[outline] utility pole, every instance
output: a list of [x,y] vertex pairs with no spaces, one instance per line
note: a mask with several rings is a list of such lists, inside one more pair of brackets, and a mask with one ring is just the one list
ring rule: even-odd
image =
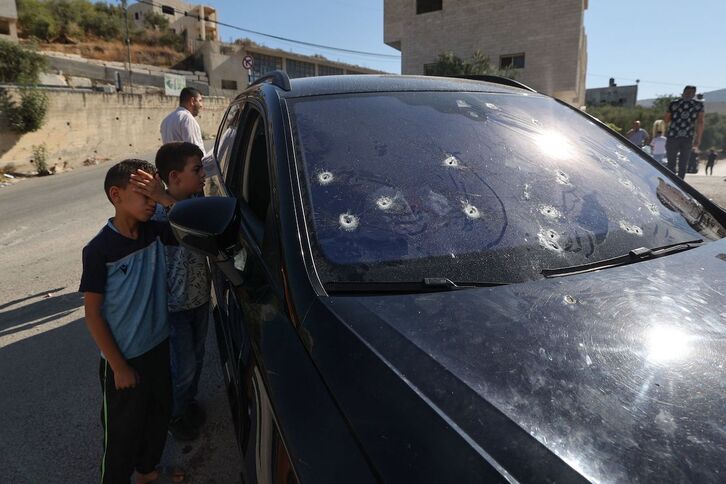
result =
[[133,87],[131,73],[131,58],[130,45],[129,30],[128,19],[127,4],[127,0],[121,0],[122,7],[124,12],[125,22],[125,41],[127,48],[127,74],[129,86],[129,91],[133,93]]

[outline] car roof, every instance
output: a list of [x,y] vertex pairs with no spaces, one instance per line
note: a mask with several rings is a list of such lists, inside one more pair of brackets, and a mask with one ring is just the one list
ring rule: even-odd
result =
[[475,80],[440,77],[396,75],[342,75],[338,76],[325,76],[291,79],[289,92],[278,88],[279,97],[286,98],[293,98],[309,96],[357,93],[414,91],[449,91],[501,93],[529,95],[535,92],[498,83]]

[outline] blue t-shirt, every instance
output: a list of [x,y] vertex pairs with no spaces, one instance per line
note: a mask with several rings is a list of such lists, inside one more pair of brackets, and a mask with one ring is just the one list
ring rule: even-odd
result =
[[120,350],[126,359],[137,357],[154,348],[168,337],[166,263],[164,245],[177,245],[169,224],[151,221],[139,224],[138,239],[131,239],[121,235],[110,221],[83,249],[83,270],[79,291],[103,294],[102,314]]

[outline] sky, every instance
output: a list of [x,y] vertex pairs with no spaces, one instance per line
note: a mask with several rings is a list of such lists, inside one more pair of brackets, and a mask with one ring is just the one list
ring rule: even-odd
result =
[[[726,27],[726,0],[589,0],[589,7],[585,14],[585,26],[588,42],[587,88],[607,86],[609,77],[614,77],[619,85],[629,85],[640,79],[638,99],[652,98],[662,94],[680,93],[686,84],[695,84],[701,93],[726,87],[726,48],[723,41],[723,31]],[[328,58],[394,73],[400,73],[400,52],[383,44],[383,0],[201,0],[217,9],[219,21],[254,31],[306,42],[359,51],[382,54],[377,56],[339,52],[306,46],[220,26],[220,32],[223,42],[246,37],[264,45],[304,54],[322,54]]]

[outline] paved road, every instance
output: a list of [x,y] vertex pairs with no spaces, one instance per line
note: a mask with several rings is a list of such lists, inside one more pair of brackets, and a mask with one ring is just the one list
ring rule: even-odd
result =
[[[84,483],[97,481],[101,450],[100,404],[101,396],[98,375],[98,352],[84,326],[81,296],[76,292],[81,272],[80,256],[83,245],[93,237],[113,211],[103,192],[103,178],[110,163],[49,177],[24,180],[12,186],[0,188],[0,343],[0,481],[16,483]],[[169,439],[164,463],[181,463],[190,473],[190,482],[230,483],[239,481],[238,461],[223,386],[213,330],[208,341],[208,359],[202,379],[201,399],[211,417],[202,435],[193,445],[181,446]]]

